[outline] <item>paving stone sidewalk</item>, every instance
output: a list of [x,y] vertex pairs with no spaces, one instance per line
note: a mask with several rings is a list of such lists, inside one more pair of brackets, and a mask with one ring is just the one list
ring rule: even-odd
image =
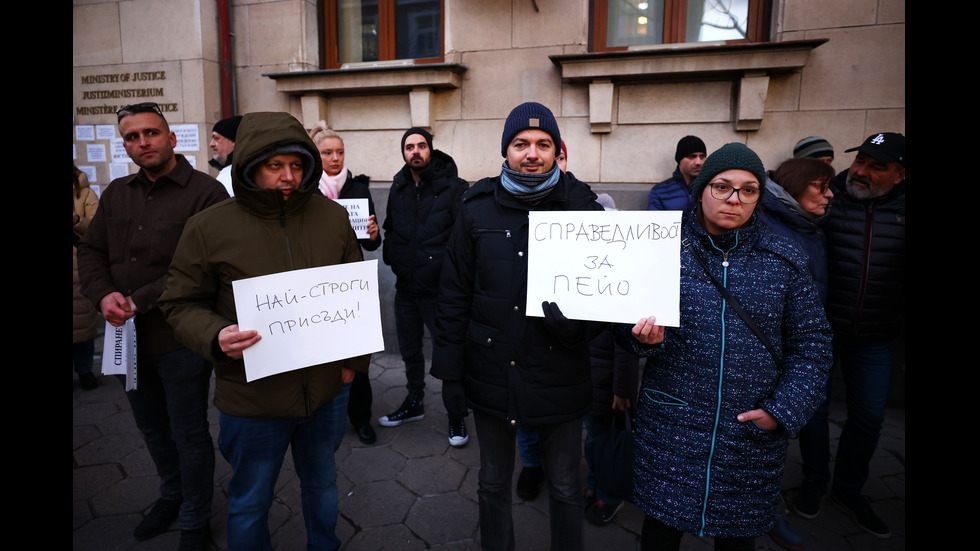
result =
[[[340,497],[338,534],[346,551],[479,550],[477,487],[479,453],[471,418],[467,419],[471,443],[459,449],[448,446],[447,417],[442,406],[440,381],[427,377],[425,419],[396,428],[377,427],[378,443],[364,447],[350,427],[337,456]],[[93,391],[82,391],[73,375],[73,549],[77,551],[145,550],[175,550],[180,536],[176,524],[168,532],[141,544],[132,537],[132,531],[159,495],[159,480],[135,426],[121,383],[114,377],[101,377],[101,386]],[[862,532],[847,515],[827,499],[819,517],[808,521],[790,514],[789,523],[806,538],[807,550],[905,550],[905,409],[888,409],[883,434],[871,467],[871,478],[865,491],[894,534],[882,541]],[[287,453],[269,520],[274,550],[304,550],[305,532],[300,506],[299,481]],[[601,528],[585,523],[585,550],[636,550],[643,514],[627,503],[611,523]],[[517,550],[548,550],[548,493],[544,491],[529,503],[515,497],[513,510]],[[371,368],[375,418],[396,409],[404,397],[404,369],[399,355],[380,354],[373,356]],[[225,490],[231,472],[226,462],[217,454],[212,528],[215,549],[226,550],[225,525],[227,502]],[[785,494],[791,498],[801,483],[799,448],[795,441],[791,444],[784,482]],[[831,409],[832,437],[836,443],[844,417],[843,403],[834,402]],[[712,540],[685,536],[682,550],[712,550]],[[218,414],[212,405],[209,413],[212,435],[217,443]],[[757,549],[780,549],[767,536],[757,539]],[[520,460],[515,460],[515,484],[520,468]]]

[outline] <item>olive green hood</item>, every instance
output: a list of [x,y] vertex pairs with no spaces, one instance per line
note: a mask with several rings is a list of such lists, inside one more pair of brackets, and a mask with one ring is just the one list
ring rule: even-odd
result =
[[[232,166],[232,181],[237,203],[261,216],[279,216],[302,209],[313,193],[322,172],[322,163],[317,149],[300,122],[288,113],[274,112],[258,112],[244,115],[238,131]],[[260,162],[274,155],[284,153],[298,154],[303,160],[303,178],[298,190],[290,194],[290,199],[286,201],[281,191],[257,188],[252,179],[252,172]]]

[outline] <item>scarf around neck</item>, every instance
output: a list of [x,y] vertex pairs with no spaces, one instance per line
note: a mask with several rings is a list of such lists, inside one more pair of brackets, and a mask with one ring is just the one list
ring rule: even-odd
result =
[[323,195],[331,199],[337,199],[340,191],[347,180],[348,170],[345,163],[340,172],[335,176],[331,177],[324,171],[319,181],[319,188]]
[[560,173],[558,164],[554,163],[550,171],[542,173],[524,173],[510,169],[506,161],[503,162],[501,176],[501,185],[520,202],[531,205],[537,204],[547,196],[558,182]]

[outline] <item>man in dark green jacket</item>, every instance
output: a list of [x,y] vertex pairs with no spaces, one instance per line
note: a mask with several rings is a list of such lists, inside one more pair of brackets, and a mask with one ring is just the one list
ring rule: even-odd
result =
[[299,122],[286,113],[253,113],[245,116],[239,129],[232,174],[235,197],[189,220],[176,251],[161,304],[179,340],[214,363],[216,377],[215,404],[220,411],[219,450],[234,470],[228,487],[228,545],[230,549],[269,548],[268,512],[285,452],[290,445],[301,485],[309,549],[338,549],[341,543],[334,533],[338,502],[334,456],[345,432],[347,400],[354,370],[367,372],[365,356],[280,373],[247,382],[242,352],[262,338],[255,330],[239,330],[231,281],[293,270],[361,261],[361,253],[345,208],[313,192],[323,170],[319,153]]

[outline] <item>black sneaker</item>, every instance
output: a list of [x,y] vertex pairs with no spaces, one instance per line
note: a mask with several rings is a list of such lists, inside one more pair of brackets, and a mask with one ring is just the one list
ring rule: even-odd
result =
[[592,506],[587,509],[585,515],[587,520],[592,524],[601,526],[610,522],[622,507],[623,501],[614,507],[601,500],[597,500]]
[[145,541],[167,530],[173,522],[178,516],[182,502],[181,500],[174,500],[159,498],[150,511],[134,530],[133,535],[139,541]]
[[211,549],[210,526],[208,525],[197,529],[181,530],[178,551],[207,551]]
[[792,504],[792,508],[797,515],[807,519],[813,519],[820,513],[821,505],[821,501],[826,492],[826,484],[815,480],[807,479],[804,483]]
[[851,497],[842,495],[834,492],[833,495],[835,501],[845,512],[849,513],[858,526],[870,534],[878,538],[885,539],[890,537],[891,533],[888,527],[882,519],[876,515],[865,499],[859,495]]
[[398,410],[388,415],[379,418],[379,425],[387,427],[395,427],[407,422],[419,421],[424,418],[424,408],[422,400],[409,395],[404,401]]
[[449,419],[448,437],[450,445],[454,447],[462,447],[466,445],[469,439],[464,417],[458,417],[450,416]]
[[519,476],[516,489],[517,496],[527,501],[535,499],[539,493],[541,488],[544,476],[542,466],[524,466]]

